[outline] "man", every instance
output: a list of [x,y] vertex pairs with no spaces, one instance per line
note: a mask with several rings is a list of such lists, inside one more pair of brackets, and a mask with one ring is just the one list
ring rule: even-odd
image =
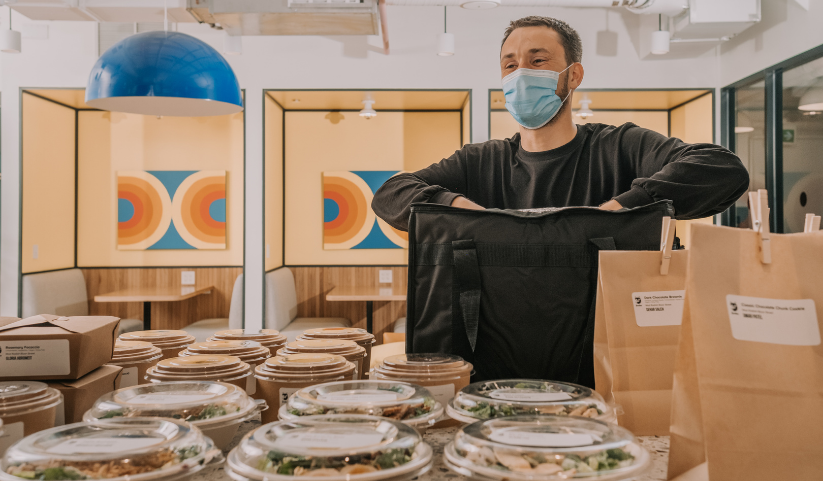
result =
[[721,213],[746,191],[749,183],[747,170],[733,153],[719,146],[708,144],[689,144],[628,123],[618,127],[601,124],[575,125],[572,121],[572,93],[583,81],[582,46],[578,33],[563,21],[546,17],[530,16],[512,22],[505,32],[500,55],[500,68],[507,108],[520,125],[519,133],[509,139],[466,145],[450,157],[417,172],[395,175],[379,189],[371,203],[375,213],[395,228],[407,230],[411,204],[419,202],[440,204],[469,209],[514,209],[573,206],[596,206],[608,210],[637,207],[665,199],[672,201],[677,219],[693,219]]

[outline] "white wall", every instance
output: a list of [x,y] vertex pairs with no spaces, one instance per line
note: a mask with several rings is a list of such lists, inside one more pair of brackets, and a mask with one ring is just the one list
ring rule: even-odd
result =
[[[246,93],[246,305],[247,327],[257,326],[262,318],[263,238],[262,203],[262,116],[263,88],[472,88],[473,142],[486,141],[488,129],[488,88],[500,88],[499,49],[503,31],[510,20],[528,15],[546,15],[564,19],[579,31],[584,43],[585,88],[702,88],[719,86],[718,66],[713,52],[696,59],[639,61],[635,46],[639,39],[633,30],[638,20],[633,14],[617,11],[574,9],[502,7],[481,12],[449,8],[449,31],[456,35],[456,56],[444,57],[435,56],[436,36],[443,27],[443,7],[387,7],[392,55],[383,55],[380,37],[244,37],[244,55],[229,58]],[[24,39],[22,55],[0,55],[0,90],[2,94],[2,242],[0,246],[0,315],[16,315],[19,231],[19,92],[21,88],[83,87],[97,56],[97,32],[95,23],[49,22],[49,40]],[[222,51],[222,33],[200,24],[178,24],[179,31],[193,34]],[[617,34],[617,51],[615,56],[599,56],[596,52],[597,32],[605,30],[608,16],[608,29]],[[15,26],[29,22],[17,15]]]

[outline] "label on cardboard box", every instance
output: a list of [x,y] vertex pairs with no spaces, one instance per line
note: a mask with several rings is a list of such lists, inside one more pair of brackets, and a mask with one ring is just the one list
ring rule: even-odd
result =
[[24,437],[24,422],[17,422],[3,426],[3,432],[0,436],[0,455],[2,455],[10,446]]
[[638,292],[632,293],[632,302],[634,307],[636,322],[639,327],[670,326],[681,325],[684,306],[685,290]]
[[810,299],[787,300],[762,298],[734,295],[727,295],[727,308],[733,337],[738,340],[761,342],[775,344],[803,346],[816,346],[821,344],[821,337],[814,300]]
[[124,388],[131,387],[135,386],[139,384],[138,373],[138,367],[129,367],[122,370],[121,380],[120,384],[120,388]]
[[35,339],[33,340],[16,340],[0,341],[0,377],[18,377],[68,375],[71,371],[70,358],[70,342],[66,339],[41,340]]

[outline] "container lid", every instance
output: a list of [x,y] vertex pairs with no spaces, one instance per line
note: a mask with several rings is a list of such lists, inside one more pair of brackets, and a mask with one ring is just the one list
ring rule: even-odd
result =
[[401,354],[390,356],[384,359],[378,370],[400,374],[422,374],[435,375],[459,373],[471,373],[472,365],[464,360],[459,356],[435,353],[424,354]]
[[195,337],[190,335],[184,331],[180,330],[149,330],[145,331],[135,331],[121,334],[119,337],[120,340],[129,341],[139,341],[148,342],[162,349],[169,349],[188,345],[195,342]]
[[234,329],[232,330],[225,330],[216,332],[210,340],[251,340],[259,342],[264,346],[269,347],[273,345],[285,345],[288,338],[277,330],[271,329],[254,330]]
[[112,363],[122,363],[131,361],[138,362],[142,361],[147,362],[162,357],[162,350],[148,342],[136,341],[123,341],[118,339],[115,343],[112,360]]
[[461,474],[483,479],[503,480],[508,479],[531,480],[581,478],[591,478],[615,480],[630,478],[639,475],[649,464],[649,455],[637,442],[633,435],[624,428],[597,420],[564,416],[515,416],[508,418],[491,419],[465,426],[457,432],[453,442],[446,446],[444,453],[446,465]]
[[585,387],[569,383],[550,381],[516,379],[473,383],[467,386],[455,395],[447,409],[448,415],[463,422],[473,422],[477,420],[518,415],[538,415],[549,414],[595,418],[608,421],[614,419],[614,409],[608,406],[599,394]]
[[84,420],[102,419],[126,417],[164,417],[188,421],[201,428],[216,428],[244,421],[254,416],[258,410],[258,406],[253,399],[248,396],[245,391],[237,386],[220,382],[200,381],[180,381],[176,382],[163,382],[123,388],[100,397],[84,416]]
[[3,458],[2,480],[33,479],[66,480],[92,479],[153,480],[174,479],[185,473],[197,472],[216,454],[211,440],[203,435],[199,429],[179,420],[163,419],[133,418],[75,423],[45,430],[26,437],[8,449]]
[[368,343],[372,344],[376,342],[375,336],[364,329],[358,328],[328,327],[330,328],[318,328],[306,330],[297,339],[340,339],[356,341],[359,344]]
[[293,354],[298,353],[324,353],[341,355],[348,359],[364,357],[366,353],[364,348],[360,346],[353,341],[338,339],[305,339],[293,341],[289,343],[282,349],[277,352],[277,355]]
[[63,397],[61,393],[55,389],[48,387],[45,383],[33,381],[8,381],[4,382],[0,382],[0,416],[4,416],[21,415],[29,412],[38,411],[50,408],[57,405],[62,401]]
[[201,354],[210,355],[214,354],[219,355],[235,356],[246,362],[253,361],[261,362],[272,355],[267,347],[263,347],[259,342],[248,340],[218,340],[195,343],[190,345],[179,355],[182,357]]
[[324,414],[359,414],[372,415],[400,421],[413,426],[422,426],[434,423],[444,410],[427,389],[417,385],[396,381],[338,381],[315,385],[297,391],[281,409],[281,419]]
[[258,428],[243,439],[237,448],[229,454],[227,461],[229,472],[253,480],[280,480],[291,479],[295,476],[320,476],[331,481],[352,481],[405,480],[417,477],[428,471],[432,464],[432,450],[414,429],[401,423],[371,416],[347,415],[329,415],[304,418],[295,421],[270,423]]
[[211,355],[193,355],[191,356],[164,359],[147,370],[147,378],[153,381],[201,380],[224,381],[236,380],[248,376],[251,372],[250,365],[233,356]]
[[344,357],[337,355],[320,353],[316,354],[293,354],[282,356],[276,356],[268,359],[255,370],[257,374],[276,377],[281,376],[301,376],[307,379],[345,373],[350,374],[355,368],[354,364],[348,361]]

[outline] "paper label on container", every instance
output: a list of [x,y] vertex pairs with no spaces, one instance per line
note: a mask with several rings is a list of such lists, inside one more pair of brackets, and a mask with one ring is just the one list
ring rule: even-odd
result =
[[213,399],[214,395],[208,394],[178,394],[156,393],[152,393],[150,394],[141,394],[128,399],[128,402],[132,404],[170,404],[191,403]]
[[130,367],[122,369],[120,388],[132,387],[139,384],[138,373],[138,367]]
[[377,445],[383,440],[384,435],[379,433],[371,434],[346,434],[297,432],[295,433],[288,433],[277,439],[275,444],[281,446],[290,448],[315,449],[350,449],[359,448]]
[[726,295],[727,306],[733,337],[738,340],[761,342],[775,344],[805,346],[816,346],[821,344],[821,335],[814,300],[810,299],[790,300],[783,300],[733,295]]
[[255,375],[254,377],[254,372],[257,365],[255,364],[250,364],[251,370],[251,375],[247,377],[246,382],[246,391],[248,395],[252,395],[256,393],[256,384],[257,386]]
[[0,455],[2,455],[10,446],[24,437],[24,422],[17,422],[12,424],[4,425],[2,428],[4,432],[0,437]]
[[321,401],[345,403],[378,403],[396,401],[397,397],[396,393],[376,394],[353,394],[349,395],[345,394],[333,393],[320,395],[317,399]]
[[55,339],[51,340],[18,340],[0,341],[0,377],[11,377],[57,375],[68,375],[71,369],[70,362],[70,344],[68,339]]
[[636,322],[638,326],[643,327],[668,326],[681,325],[684,306],[685,290],[668,291],[636,292],[632,293],[632,302],[634,306]]
[[279,393],[279,398],[280,406],[287,404],[289,397],[301,388],[280,388]]
[[592,445],[595,440],[593,436],[588,434],[574,434],[552,433],[546,433],[523,431],[506,430],[493,432],[488,438],[493,441],[511,445],[521,446],[542,447],[572,447]]
[[96,437],[90,438],[71,439],[61,442],[47,449],[47,453],[64,455],[77,454],[97,454],[116,453],[126,451],[142,449],[154,445],[162,443],[165,439],[161,438],[109,437]]
[[553,392],[513,392],[505,390],[498,390],[490,392],[489,396],[494,399],[509,401],[536,402],[553,402],[571,400],[572,398],[570,394],[563,392],[551,393]]

